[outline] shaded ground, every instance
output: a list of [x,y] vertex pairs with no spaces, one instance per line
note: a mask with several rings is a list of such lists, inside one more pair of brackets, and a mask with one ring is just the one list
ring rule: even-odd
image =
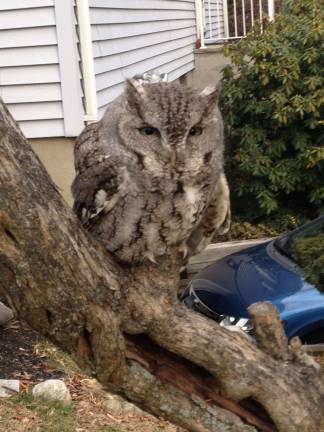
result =
[[41,340],[40,336],[26,325],[20,322],[14,321],[5,326],[0,326],[0,379],[19,379],[36,382],[52,378],[56,378],[60,379],[64,374],[63,372],[49,367],[46,361],[47,359],[45,355],[37,352],[36,346]]
[[[8,325],[0,328],[0,379],[21,379],[21,394],[7,398],[0,398],[0,432],[144,432],[184,432],[180,428],[135,409],[127,411],[123,410],[122,415],[112,411],[109,404],[112,396],[107,395],[97,381],[82,374],[70,358],[54,346],[45,340],[23,323],[11,321]],[[73,402],[71,407],[63,407],[59,404],[37,400],[30,395],[31,387],[36,383],[51,378],[63,379],[70,390]]]

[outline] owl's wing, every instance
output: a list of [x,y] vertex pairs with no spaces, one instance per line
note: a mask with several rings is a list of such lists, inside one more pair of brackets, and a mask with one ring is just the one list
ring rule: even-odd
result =
[[99,122],[90,124],[85,128],[76,140],[74,152],[76,175],[72,185],[72,192],[74,199],[74,204],[73,208],[78,217],[86,228],[90,229],[95,224],[116,205],[120,197],[126,193],[129,180],[127,169],[118,157],[112,156],[105,153],[100,145],[99,133],[103,123]]
[[72,192],[74,199],[74,204],[73,209],[84,226],[89,229],[93,225],[98,222],[101,218],[111,210],[118,201],[122,193],[124,178],[123,180],[123,169],[108,158],[83,171],[75,179],[72,185]]
[[199,225],[191,235],[187,241],[187,247],[189,255],[190,256],[197,254],[203,250],[211,241],[215,234],[224,234],[229,230],[231,221],[230,198],[229,188],[224,174],[221,174],[216,186],[213,196],[213,199],[209,205]]
[[100,157],[104,157],[103,151],[99,145],[99,134],[101,126],[101,122],[92,123],[87,125],[78,137],[75,142],[74,153],[75,168],[77,175],[81,173],[90,167],[96,164],[100,159]]

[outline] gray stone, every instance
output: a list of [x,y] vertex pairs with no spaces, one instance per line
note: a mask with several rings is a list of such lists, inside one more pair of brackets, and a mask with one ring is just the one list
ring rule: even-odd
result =
[[43,398],[49,400],[54,400],[59,401],[66,405],[71,404],[72,401],[70,393],[67,387],[63,381],[55,379],[50,379],[45,381],[34,386],[32,393],[34,397],[38,397]]
[[104,402],[104,406],[111,415],[116,416],[121,416],[123,413],[123,403],[122,399],[117,396],[111,395],[110,394]]
[[5,324],[14,317],[14,315],[11,309],[9,308],[1,302],[0,303],[0,325],[4,325]]
[[135,405],[125,400],[118,395],[108,394],[104,403],[105,407],[111,415],[116,416],[123,416],[132,415],[143,416],[148,415],[139,408]]
[[20,390],[20,381],[18,380],[12,380],[0,379],[0,397],[9,397],[18,394]]
[[148,414],[135,405],[127,401],[124,401],[122,406],[123,410],[123,414],[127,416],[128,414],[139,416],[147,416]]

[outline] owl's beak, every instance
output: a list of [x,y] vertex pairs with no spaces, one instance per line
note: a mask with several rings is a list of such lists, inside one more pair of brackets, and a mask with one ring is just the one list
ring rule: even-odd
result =
[[175,167],[177,160],[177,155],[175,150],[173,150],[171,154],[171,166],[174,167]]

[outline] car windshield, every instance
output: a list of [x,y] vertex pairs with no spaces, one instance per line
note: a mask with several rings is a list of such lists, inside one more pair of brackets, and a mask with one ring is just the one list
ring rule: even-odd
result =
[[[275,241],[275,245],[279,250],[282,253],[288,257],[296,263],[306,275],[309,274],[310,269],[316,272],[316,267],[323,268],[322,262],[324,261],[324,216],[322,216],[317,219],[287,234],[280,237]],[[315,278],[308,278],[311,282],[315,282]]]

